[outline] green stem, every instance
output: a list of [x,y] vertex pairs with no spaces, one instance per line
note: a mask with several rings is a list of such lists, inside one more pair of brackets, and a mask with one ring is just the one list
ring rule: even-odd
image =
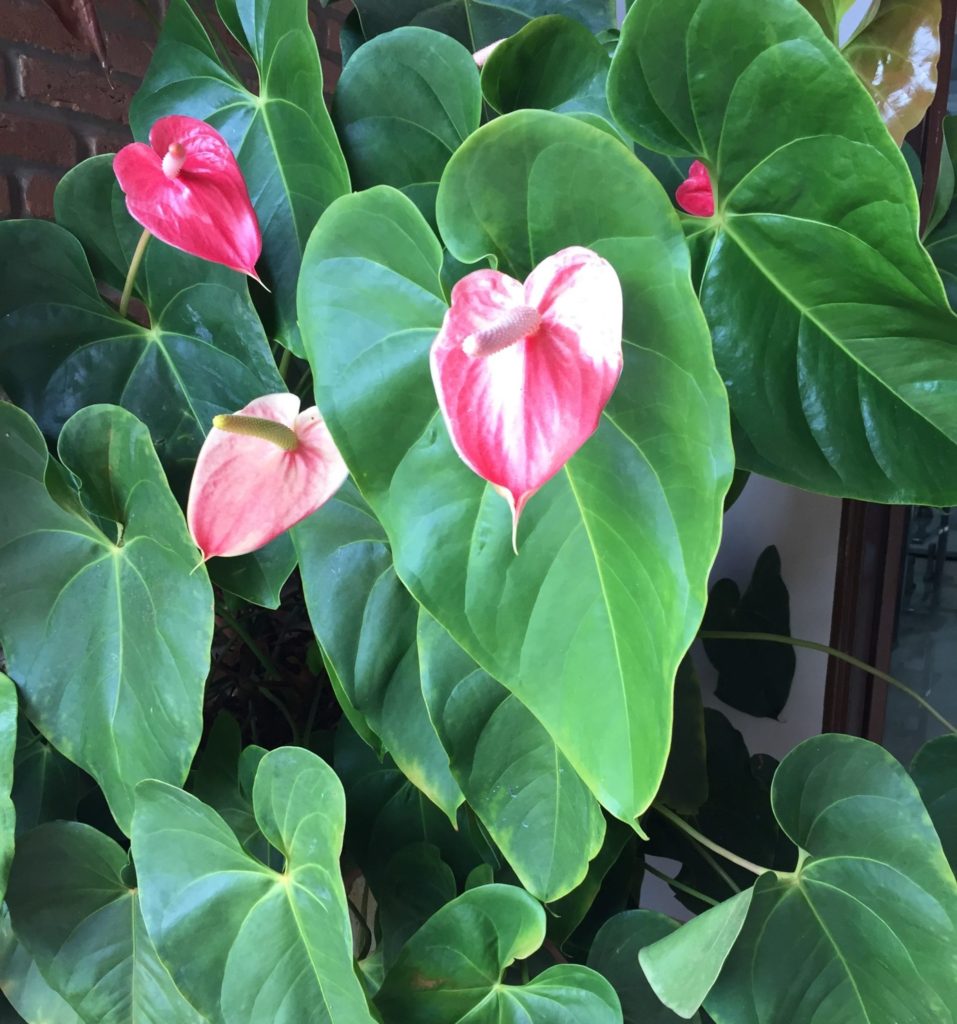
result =
[[668,808],[655,803],[654,808],[657,812],[701,845],[725,859],[758,876],[765,874],[773,869],[756,864],[730,851],[711,840],[695,829],[683,819]]
[[258,689],[260,694],[278,709],[290,729],[292,745],[300,746],[300,737],[298,729],[284,702],[271,692],[269,688],[261,685]]
[[706,903],[712,906],[718,906],[718,901],[668,875],[653,866],[646,861],[644,867],[645,871],[666,882],[672,887]]
[[137,274],[151,236],[149,230],[144,230],[137,244],[132,257],[119,305],[119,312],[121,316],[126,316],[134,285]]
[[242,640],[266,671],[268,680],[277,681],[281,679],[281,674],[275,663],[261,648],[239,621],[223,608],[218,608],[217,613],[231,630]]
[[778,643],[816,651],[843,661],[886,683],[911,697],[951,733],[957,734],[957,727],[949,721],[919,694],[898,679],[859,659],[827,645],[811,641],[770,633],[703,630],[698,635],[704,639],[749,640]]
[[728,887],[734,893],[741,892],[741,888],[729,874],[724,870],[715,858],[706,848],[698,844],[698,852],[701,857],[715,873]]
[[284,382],[287,380],[287,373],[290,365],[292,353],[290,349],[286,348],[283,351],[279,364],[278,371]]

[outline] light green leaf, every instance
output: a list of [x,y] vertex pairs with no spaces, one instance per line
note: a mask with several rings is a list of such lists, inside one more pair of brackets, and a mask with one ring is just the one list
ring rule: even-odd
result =
[[921,797],[938,833],[945,853],[953,870],[957,871],[957,735],[946,735],[930,741],[921,748],[915,756],[910,768],[911,775],[920,792]]
[[143,424],[121,409],[102,405],[81,410],[65,424],[59,440],[60,463],[78,480],[83,509],[74,493],[70,508],[58,502],[46,482],[52,463],[41,433],[23,411],[0,403],[0,603],[0,633],[11,677],[18,683],[28,717],[58,750],[98,779],[120,828],[129,829],[134,786],[146,777],[182,784],[201,735],[203,695],[213,627],[213,597],[209,582]]
[[[309,245],[299,300],[303,330],[317,382],[319,404],[358,485],[390,537],[398,575],[421,603],[485,671],[511,690],[547,729],[559,748],[606,808],[629,821],[649,804],[658,786],[667,756],[674,674],[701,618],[705,581],[718,537],[721,501],[732,471],[724,396],[690,286],[687,250],[671,207],[651,176],[626,148],[605,133],[571,118],[538,110],[505,115],[473,134],[451,159],[440,187],[437,216],[453,256],[468,263],[490,253],[503,269],[524,278],[536,262],[570,244],[590,245],[611,261],[621,278],[625,299],[625,364],[623,377],[595,436],[531,501],[520,524],[521,557],[512,554],[508,508],[455,454],[439,415],[429,371],[428,349],[447,310],[438,278],[442,251],[424,220],[403,196],[383,187],[341,200],[325,214]],[[584,183],[601,179],[604,187],[583,192]]]
[[566,964],[551,968],[523,987],[502,985],[504,970],[516,960],[528,957],[538,949],[545,937],[545,915],[540,905],[519,888],[492,884],[472,889],[438,911],[408,941],[394,966],[389,970],[375,1000],[386,1024],[406,1024],[413,1019],[418,1024],[485,1024],[562,1024],[573,1021],[586,1021],[590,1024],[621,1024],[621,1014],[617,998],[608,982],[587,968]]
[[451,770],[467,800],[529,893],[546,902],[561,898],[582,881],[605,836],[605,821],[599,806],[544,728],[516,698],[480,668],[423,609],[418,620],[418,648],[423,692],[430,716],[450,759]]
[[[675,1024],[682,1019],[662,1004],[647,981],[639,965],[639,953],[641,949],[674,932],[679,923],[664,915],[650,910],[633,910],[621,913],[608,920],[596,936],[588,955],[588,965],[612,983],[622,1004],[624,1024]],[[694,1024],[699,1024],[700,1016],[696,1013],[690,1018]]]
[[744,930],[705,1006],[720,1024],[777,1024],[821,1024],[951,1024],[957,1004],[957,885],[913,782],[889,753],[866,741],[848,736],[826,735],[803,742],[782,762],[774,778],[772,796],[777,820],[807,855],[795,874],[766,875],[758,882]]
[[173,113],[205,119],[222,133],[238,157],[263,234],[263,256],[258,268],[271,293],[275,333],[286,346],[301,354],[296,315],[295,292],[303,247],[320,213],[333,199],[349,191],[348,171],[324,103],[320,59],[308,21],[306,0],[272,0],[267,5],[253,0],[227,0],[227,22],[250,51],[259,72],[259,95],[254,94],[222,67],[207,34],[185,0],[171,0],[151,67],[131,106],[130,119],[137,139],[145,139],[154,120]]
[[482,101],[478,71],[469,52],[453,39],[427,29],[406,27],[378,37],[361,48],[344,68],[335,95],[335,121],[356,187],[388,184],[401,189],[432,182],[432,196],[450,155],[479,125]]
[[17,725],[18,707],[17,691],[11,679],[0,671],[0,899],[5,891],[13,855],[16,829],[16,811],[12,797],[18,729]]
[[260,762],[252,792],[256,821],[269,842],[286,857],[284,872],[273,871],[246,853],[225,821],[195,798],[161,782],[146,782],[138,789],[132,841],[148,933],[180,988],[213,1024],[301,1024],[305,1019],[320,1024],[372,1024],[365,997],[353,971],[351,929],[339,865],[345,810],[343,791],[333,771],[317,756],[303,749],[287,747],[267,753]]
[[463,796],[449,769],[448,759],[431,722],[422,693],[416,635],[418,609],[414,600],[396,576],[385,533],[353,486],[347,484],[326,504],[292,531],[300,562],[307,607],[316,637],[326,654],[350,703],[366,720],[407,778],[422,790],[453,821]]
[[40,826],[19,839],[7,897],[14,931],[52,988],[73,1008],[80,1018],[93,1024],[202,1024],[203,1018],[187,1003],[160,962],[144,928],[137,890],[127,882],[130,872],[127,854],[111,839],[85,824],[58,822]]
[[714,235],[699,292],[711,328],[717,365],[732,397],[738,465],[812,490],[882,502],[951,504],[957,497],[957,320],[947,307],[941,283],[917,237],[918,207],[907,166],[858,79],[796,0],[637,0],[628,14],[609,78],[609,102],[618,123],[642,144],[667,153],[694,156],[709,165],[716,190],[716,216],[702,225]]

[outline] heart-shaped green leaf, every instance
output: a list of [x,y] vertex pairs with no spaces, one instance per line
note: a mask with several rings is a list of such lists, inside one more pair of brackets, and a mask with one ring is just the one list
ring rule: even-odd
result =
[[945,853],[953,869],[957,872],[957,736],[947,735],[930,741],[919,750],[910,767],[910,772],[920,792],[921,797],[938,833]]
[[272,0],[268,5],[251,0],[235,0],[227,6],[227,22],[251,53],[259,73],[260,94],[249,93],[244,84],[223,68],[205,30],[185,0],[171,0],[151,67],[131,106],[130,117],[136,138],[146,139],[154,120],[173,113],[205,119],[222,133],[236,155],[260,223],[263,237],[262,277],[272,291],[276,335],[290,348],[301,353],[296,317],[295,290],[303,248],[314,223],[327,204],[350,189],[346,165],[323,101],[323,82],[319,54],[308,21],[306,0]]
[[[213,599],[210,585],[143,424],[122,409],[100,405],[81,410],[65,424],[59,440],[60,466],[51,460],[41,433],[22,410],[0,403],[0,491],[4,496],[0,517],[0,632],[10,674],[21,688],[26,714],[57,749],[98,779],[120,828],[129,829],[134,786],[145,777],[183,783],[202,730],[202,701],[213,626]],[[79,497],[56,474],[72,473],[80,485]]]
[[73,820],[82,794],[94,784],[78,767],[68,760],[36,731],[25,716],[21,716],[18,725],[17,746],[14,761],[12,797],[16,813],[16,831],[17,835],[45,822],[61,819]]
[[699,290],[710,325],[718,367],[730,393],[737,428],[736,449],[739,465],[809,489],[877,501],[951,504],[957,496],[957,318],[948,310],[939,277],[917,239],[918,208],[909,172],[865,90],[807,12],[793,0],[637,0],[628,15],[609,79],[609,101],[618,123],[642,144],[666,152],[695,156],[709,165],[716,192],[716,216],[704,224],[715,236]]
[[[454,257],[468,263],[491,253],[502,268],[523,278],[538,261],[568,245],[592,246],[614,264],[624,287],[625,371],[594,438],[530,502],[520,526],[521,557],[511,553],[509,509],[493,490],[460,463],[441,421],[429,372],[428,349],[447,309],[438,280],[442,249],[417,210],[396,191],[380,188],[340,200],[322,219],[309,244],[300,293],[302,325],[324,415],[357,483],[390,537],[397,573],[414,595],[481,667],[511,690],[548,730],[559,748],[605,806],[629,821],[654,798],[667,756],[674,674],[700,620],[705,581],[717,540],[721,503],[732,469],[723,392],[712,367],[709,342],[690,288],[687,251],[673,213],[656,182],[628,150],[609,135],[570,117],[539,111],[505,115],[472,135],[451,159],[439,190],[438,219]],[[600,178],[602,190],[578,188]]]
[[[785,644],[757,640],[705,637],[704,647],[709,660],[718,672],[715,695],[728,705],[752,715],[777,719],[787,703],[796,665],[795,649]],[[725,632],[760,632],[790,636],[789,594],[781,575],[781,561],[777,548],[771,545],[757,558],[750,582],[742,595],[736,582],[727,578],[718,580],[711,589],[703,623],[703,630]]]
[[409,939],[374,999],[387,1024],[456,1024],[460,1021],[470,1024],[559,1024],[565,1021],[586,1021],[590,1024],[621,1024],[621,1013],[617,997],[607,980],[587,968],[569,964],[552,967],[523,987],[502,985],[502,977],[508,965],[537,951],[545,937],[545,917],[541,906],[519,888],[494,884],[471,889],[441,909]]
[[[588,955],[588,966],[604,976],[614,986],[622,1005],[624,1024],[674,1024],[683,1019],[662,1004],[647,981],[639,965],[639,953],[641,949],[673,933],[678,926],[678,922],[660,913],[648,910],[634,910],[621,913],[608,920],[596,936]],[[696,1013],[689,1019],[695,1024],[699,1024],[700,1016]]]
[[261,759],[253,787],[254,816],[267,839],[285,858],[284,872],[274,871],[246,853],[225,821],[195,798],[161,782],[146,782],[138,789],[133,828],[133,844],[145,921],[151,938],[180,988],[213,1024],[300,1024],[307,1019],[322,1024],[374,1024],[353,967],[351,927],[339,866],[345,814],[344,794],[334,772],[319,757],[303,749],[289,747],[271,751]]
[[308,610],[316,637],[325,652],[348,699],[380,737],[402,772],[454,821],[463,796],[450,771],[448,757],[431,722],[422,691],[416,637],[418,606],[395,574],[386,534],[354,487],[347,483],[335,497],[292,531],[299,558]]
[[18,840],[8,898],[14,931],[52,988],[68,1003],[83,1021],[99,1024],[202,1024],[201,1017],[185,1000],[160,962],[144,927],[137,890],[128,883],[129,865],[128,855],[113,840],[85,824],[58,822],[40,826]]
[[[283,389],[258,320],[245,291],[216,271],[213,283],[204,283],[201,264],[157,243],[148,252],[145,282],[157,313],[150,329],[120,316],[100,298],[83,251],[75,238],[58,226],[36,221],[14,221],[0,224],[0,248],[18,257],[8,260],[0,286],[0,383],[13,400],[33,415],[48,438],[55,440],[68,417],[84,406],[106,401],[122,405],[146,423],[175,487],[184,489],[203,438],[217,412],[237,410],[255,396]],[[95,173],[108,172],[108,165],[101,162]]]
[[[943,1024],[952,1020],[957,1001],[957,884],[913,782],[889,753],[866,741],[848,736],[828,735],[806,740],[783,760],[773,780],[772,797],[777,819],[804,854],[797,871],[764,874],[757,882],[744,928],[705,1006],[718,1022],[741,1024],[809,1024],[824,1021],[846,1024]],[[659,959],[658,970],[686,980],[696,971],[702,949],[688,948],[668,966]],[[697,918],[697,923],[724,909],[719,907]]]
[[[481,101],[478,71],[468,51],[448,36],[422,28],[407,27],[379,37],[362,47],[344,68],[335,95],[335,121],[356,187],[388,184],[398,188],[430,186],[431,203],[443,170],[451,154],[480,125]],[[411,189],[414,199],[422,190]]]
[[451,769],[469,803],[528,891],[546,903],[560,898],[579,885],[603,841],[606,824],[599,805],[543,727],[517,699],[479,667],[424,610],[419,614],[418,647],[423,692],[431,719],[449,756]]

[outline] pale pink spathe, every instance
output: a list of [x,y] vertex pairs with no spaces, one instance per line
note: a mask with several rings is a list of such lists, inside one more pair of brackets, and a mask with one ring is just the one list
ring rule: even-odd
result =
[[504,37],[493,42],[473,53],[473,60],[478,68],[482,69],[492,54],[508,37]]
[[294,451],[287,451],[270,441],[212,428],[202,448],[193,474],[187,508],[187,519],[190,532],[205,559],[216,556],[235,556],[255,551],[316,510],[339,489],[349,472],[317,408],[313,407],[300,412],[300,400],[295,394],[279,393],[256,399],[237,413],[280,422],[294,431],[300,443]]
[[[132,217],[161,241],[191,254],[257,278],[255,267],[262,249],[261,233],[242,174],[228,145],[219,132],[201,120],[175,115],[156,120],[150,132],[150,144],[132,143],[119,151],[114,160],[114,171],[126,198],[126,205]],[[182,147],[182,156],[172,157],[169,146]]]
[[[513,512],[513,546],[518,520],[529,498],[565,465],[598,427],[600,416],[616,385],[622,369],[622,290],[614,268],[594,252],[582,247],[569,247],[542,261],[523,283],[495,270],[480,270],[466,276],[453,287],[451,306],[431,350],[431,370],[440,408],[456,450],[467,465],[501,493]],[[541,315],[540,327],[490,356],[469,356],[462,347],[479,332],[516,320],[515,310],[527,306]]]

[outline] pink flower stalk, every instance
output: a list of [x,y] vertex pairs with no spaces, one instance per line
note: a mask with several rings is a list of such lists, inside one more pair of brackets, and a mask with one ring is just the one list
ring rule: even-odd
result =
[[622,292],[616,272],[609,263],[587,248],[569,247],[542,261],[523,283],[495,270],[479,270],[462,278],[453,289],[451,306],[431,349],[431,371],[441,411],[458,454],[473,471],[492,484],[512,509],[512,547],[517,551],[517,528],[520,515],[531,496],[563,467],[598,427],[600,416],[617,383],[622,369]]
[[261,234],[243,176],[226,141],[214,128],[202,121],[184,116],[167,116],[155,122],[150,132],[150,145],[135,142],[121,149],[114,159],[114,171],[125,195],[127,208],[134,219],[163,242],[206,260],[222,264],[259,280],[254,268],[262,249]]
[[676,189],[676,201],[681,208],[688,213],[700,217],[710,217],[714,214],[715,206],[713,189],[709,172],[706,166],[699,161],[694,161],[690,166],[688,178]]
[[473,58],[477,67],[481,70],[494,51],[504,41],[506,37],[495,41],[473,53]]
[[197,461],[188,498],[187,519],[190,532],[204,559],[241,555],[258,549],[316,510],[339,489],[349,472],[317,408],[313,407],[300,412],[300,400],[295,394],[279,393],[258,398],[233,415],[216,416]]

